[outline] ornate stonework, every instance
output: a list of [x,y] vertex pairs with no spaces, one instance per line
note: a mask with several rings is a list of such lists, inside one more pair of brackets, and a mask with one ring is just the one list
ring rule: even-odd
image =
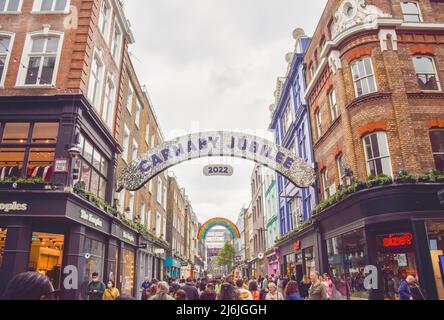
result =
[[391,15],[383,12],[382,10],[375,6],[366,4],[365,0],[344,0],[341,4],[338,10],[334,16],[334,22],[332,23],[331,30],[332,39],[334,39],[339,35],[347,30],[356,26],[374,23],[377,18],[385,18],[392,17]]

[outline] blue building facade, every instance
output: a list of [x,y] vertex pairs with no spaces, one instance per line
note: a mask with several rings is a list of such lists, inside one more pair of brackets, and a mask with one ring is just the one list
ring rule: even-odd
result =
[[[305,67],[303,62],[304,54],[309,45],[311,39],[305,36],[299,36],[296,40],[295,52],[286,56],[289,65],[286,78],[279,78],[276,93],[276,103],[269,129],[275,132],[276,143],[294,152],[308,163],[315,167],[309,115],[307,102],[304,97],[305,89]],[[314,187],[304,188],[298,188],[284,177],[278,174],[277,179],[279,210],[279,229],[281,238],[311,219],[312,211],[316,204],[316,191]],[[279,244],[277,250],[283,275],[304,275],[314,259],[314,250],[309,245],[311,241],[303,242],[307,247],[307,251],[303,252],[300,239],[290,239]]]

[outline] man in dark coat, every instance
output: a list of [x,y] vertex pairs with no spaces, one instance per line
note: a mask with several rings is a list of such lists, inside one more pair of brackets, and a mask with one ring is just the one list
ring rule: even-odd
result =
[[99,274],[95,271],[92,275],[92,281],[88,284],[87,289],[89,300],[102,300],[103,298],[103,294],[106,288],[104,283],[103,282],[99,280]]
[[187,297],[187,301],[188,300],[196,301],[199,300],[199,294],[197,289],[195,286],[191,277],[189,277],[188,279],[187,277],[186,283],[182,288],[186,293]]

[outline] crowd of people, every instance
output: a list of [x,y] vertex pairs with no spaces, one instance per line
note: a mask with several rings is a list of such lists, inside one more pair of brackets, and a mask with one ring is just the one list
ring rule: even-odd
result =
[[[341,294],[328,274],[320,275],[317,271],[312,271],[309,276],[304,276],[302,280],[298,282],[294,276],[286,277],[272,275],[258,278],[236,278],[232,276],[218,277],[209,276],[204,278],[170,279],[166,281],[150,280],[146,277],[140,288],[142,300],[200,300],[204,301],[219,300],[225,301],[268,300],[344,300],[348,298]],[[58,291],[54,289],[48,277],[35,272],[27,272],[15,276],[8,285],[3,298],[7,300],[56,300]],[[86,289],[89,300],[134,300],[132,296],[121,295],[114,282],[110,279],[106,285],[99,279],[99,273],[94,273]],[[398,292],[400,300],[425,300],[415,277],[408,276],[401,282]]]

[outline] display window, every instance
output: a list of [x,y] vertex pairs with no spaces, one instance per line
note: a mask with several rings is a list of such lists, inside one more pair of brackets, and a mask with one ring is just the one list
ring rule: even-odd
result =
[[7,233],[7,229],[4,229],[0,228],[0,271],[1,269],[3,264],[4,254],[6,239]]
[[408,232],[400,233],[380,235],[376,237],[377,241],[377,257],[378,267],[383,276],[383,291],[385,299],[394,300],[399,299],[397,292],[401,281],[409,275],[418,276],[415,254],[414,241],[412,233]]
[[364,286],[364,278],[365,280],[364,270],[367,264],[367,255],[365,234],[363,229],[359,229],[334,238],[327,239],[327,247],[330,275],[339,294],[350,299],[368,299],[368,293]]
[[56,122],[24,122],[22,123],[9,122],[0,124],[0,133],[1,137],[0,150],[0,181],[19,178],[39,178],[47,182],[51,181],[53,173],[53,165],[55,157],[55,149],[58,138],[59,124]]
[[284,259],[285,267],[284,265],[286,275],[289,276],[294,275],[296,272],[296,256],[295,254],[291,254],[284,257]]
[[311,272],[317,270],[315,253],[314,252],[314,248],[312,247],[310,248],[304,249],[303,255],[305,260],[305,273],[308,277],[309,276]]
[[30,255],[29,257],[28,270],[37,272],[48,277],[53,285],[55,289],[60,289],[61,284],[62,266],[64,243],[64,235],[35,232],[32,235],[32,241]]
[[439,298],[440,300],[444,300],[444,220],[436,220],[432,221],[427,221],[427,229],[430,249],[430,253],[434,272],[434,276]]
[[123,249],[122,254],[122,259],[121,264],[122,266],[121,271],[122,287],[121,289],[122,293],[130,296],[134,296],[134,286],[135,264],[135,255],[134,251],[127,249]]

